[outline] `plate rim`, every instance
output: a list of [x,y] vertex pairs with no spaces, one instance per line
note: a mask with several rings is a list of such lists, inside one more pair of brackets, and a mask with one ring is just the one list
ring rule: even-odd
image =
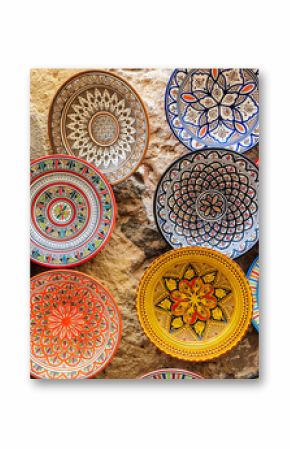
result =
[[[181,373],[184,373],[188,375],[193,375],[193,378],[196,379],[205,379],[202,375],[186,369],[178,368],[159,368],[161,369],[154,370],[146,373],[141,376],[139,376],[139,379],[147,379],[147,376],[164,372],[168,372],[169,373],[173,371]],[[148,380],[152,380],[154,379],[150,379],[148,376]]]
[[[250,276],[253,269],[253,268],[258,261],[259,264],[259,258],[260,260],[259,254],[258,256],[254,258],[249,267],[246,274],[249,284],[250,282]],[[254,308],[254,303],[255,301],[258,305],[259,313],[259,320],[260,318],[260,306],[259,299],[257,296],[257,292],[256,294],[256,301],[254,297],[253,298],[253,306]],[[260,332],[259,327],[259,326],[253,318],[252,319],[251,323],[258,333]],[[259,276],[260,274],[260,267],[259,269]]]
[[143,108],[145,115],[146,135],[146,139],[145,146],[142,157],[138,163],[130,173],[124,177],[119,180],[110,183],[112,186],[120,184],[125,181],[134,174],[144,161],[149,147],[151,133],[149,115],[147,108],[143,100],[140,95],[137,91],[126,79],[119,75],[109,70],[87,69],[89,70],[80,71],[66,79],[56,91],[50,103],[48,115],[47,120],[47,125],[49,142],[52,150],[54,154],[65,154],[63,153],[57,153],[53,140],[51,128],[50,124],[51,124],[53,109],[56,99],[59,94],[64,86],[72,80],[82,75],[86,75],[92,73],[98,73],[108,75],[115,77],[126,84],[134,93],[141,104]]
[[[176,163],[182,159],[187,157],[196,155],[201,152],[218,151],[224,151],[228,153],[232,154],[236,156],[238,155],[243,157],[254,166],[259,176],[259,167],[247,156],[241,153],[235,152],[235,151],[217,147],[213,148],[209,147],[204,147],[206,148],[199,149],[195,151],[190,152],[180,156],[176,159],[169,165],[166,168],[161,175],[156,185],[154,194],[153,203],[153,210],[154,220],[157,228],[164,241],[169,245],[171,249],[180,249],[175,247],[174,247],[168,242],[163,233],[158,223],[156,210],[157,198],[157,193],[159,189],[162,180],[164,176]],[[232,260],[236,259],[240,257],[245,254],[252,249],[259,240],[259,231],[258,233],[258,237],[251,247],[241,254],[236,255],[233,257],[226,256]],[[222,252],[213,248],[207,248],[217,251]],[[183,248],[189,248],[193,246],[188,246],[186,247],[180,247]],[[198,247],[203,249],[203,246]]]
[[[137,289],[136,300],[136,305],[139,322],[145,334],[151,343],[164,353],[174,358],[189,362],[205,362],[215,360],[231,351],[235,347],[242,341],[249,329],[252,317],[253,299],[249,283],[244,272],[237,262],[218,251],[202,247],[190,246],[192,247],[179,248],[168,251],[155,258],[146,269],[141,278]],[[161,259],[165,259],[170,254],[181,253],[186,251],[196,251],[198,252],[203,251],[217,255],[230,261],[234,266],[239,275],[245,280],[244,287],[247,292],[249,301],[249,312],[246,318],[246,323],[242,331],[236,339],[225,349],[217,351],[217,354],[213,355],[197,357],[196,356],[190,357],[187,355],[178,354],[171,352],[163,346],[163,339],[162,343],[156,342],[156,332],[150,334],[147,328],[144,327],[144,321],[141,308],[141,291],[146,278],[149,271],[153,266],[158,264]]]
[[[54,270],[47,270],[30,277],[30,282],[36,278],[41,276],[45,274],[56,274],[57,271],[63,271],[73,273],[80,274],[98,283],[103,288],[113,301],[115,304],[119,322],[119,333],[115,348],[110,358],[106,362],[103,366],[101,370],[96,373],[99,374],[108,366],[115,356],[119,348],[122,336],[123,330],[123,322],[121,312],[118,304],[115,298],[107,287],[99,278],[91,276],[86,273],[77,270],[65,269],[58,269]],[[38,376],[32,373],[31,366],[29,370],[32,378],[42,380],[54,380],[49,378],[45,377]],[[57,381],[68,380],[82,380],[94,378],[96,371],[92,375],[79,379],[78,378],[74,379],[53,379]],[[31,362],[30,349],[29,347],[29,362]],[[31,284],[30,286],[30,293],[31,291]],[[29,297],[29,303],[31,300]]]
[[[106,239],[102,245],[92,254],[88,255],[84,260],[63,265],[59,265],[51,264],[44,262],[37,261],[32,258],[30,252],[30,258],[31,262],[44,267],[49,268],[60,269],[63,267],[70,268],[79,266],[87,262],[97,255],[106,245],[110,240],[116,225],[117,209],[117,205],[113,189],[106,176],[93,165],[90,163],[80,158],[66,154],[60,153],[56,153],[52,155],[48,155],[34,159],[30,161],[30,168],[35,163],[41,162],[43,160],[55,158],[59,159],[64,158],[70,158],[82,163],[85,163],[98,173],[98,175],[102,178],[109,190],[111,195],[113,206],[113,210],[114,210],[112,222],[111,229]],[[30,190],[31,188],[31,179],[30,181]],[[31,242],[31,236],[30,238],[30,244]]]

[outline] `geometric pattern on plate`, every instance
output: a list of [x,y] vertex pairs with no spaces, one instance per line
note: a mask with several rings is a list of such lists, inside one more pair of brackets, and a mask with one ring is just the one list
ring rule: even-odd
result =
[[56,155],[35,160],[31,164],[31,259],[36,263],[50,267],[66,267],[78,265],[85,262],[99,252],[107,242],[113,230],[115,219],[116,209],[113,191],[104,176],[93,166],[82,160],[69,156]]
[[252,293],[253,299],[253,310],[252,323],[256,330],[259,332],[259,320],[260,316],[259,305],[259,277],[260,273],[259,266],[259,258],[257,257],[253,262],[249,268],[248,271],[247,275]]
[[140,322],[149,339],[161,350],[174,357],[190,361],[203,361],[218,357],[228,351],[238,343],[247,331],[252,315],[252,295],[245,275],[236,263],[219,252],[203,248],[193,247],[173,250],[162,255],[153,262],[142,277],[137,294],[137,308]]
[[148,138],[149,134],[147,113],[141,99],[132,86],[115,74],[101,71],[93,71],[79,73],[66,81],[61,87],[55,96],[50,109],[49,122],[49,134],[51,143],[56,153],[65,153],[77,156],[93,164],[106,175],[111,184],[116,184],[123,181],[135,171],[141,162],[148,147]]
[[34,377],[44,379],[81,379],[91,377],[102,371],[112,358],[118,347],[121,335],[121,320],[117,305],[108,290],[103,287],[99,281],[77,271],[61,270],[43,272],[31,279],[31,322],[30,326],[31,338],[31,373]]
[[168,122],[175,136],[192,151],[205,147],[223,147],[241,153],[253,147],[259,141],[259,111],[258,76],[253,70],[245,69],[175,69],[171,76],[167,86],[165,97],[165,108]]
[[228,150],[216,149],[206,149],[197,151],[184,156],[175,161],[166,171],[159,182],[155,196],[155,215],[156,223],[161,233],[168,243],[174,248],[189,246],[201,246],[218,250],[232,258],[239,257],[251,248],[258,240],[258,204],[257,199],[258,177],[258,168],[246,157]]
[[143,379],[164,380],[186,380],[199,379],[203,379],[203,377],[196,373],[189,371],[180,369],[172,368],[168,368],[166,369],[162,369],[150,372],[139,378]]

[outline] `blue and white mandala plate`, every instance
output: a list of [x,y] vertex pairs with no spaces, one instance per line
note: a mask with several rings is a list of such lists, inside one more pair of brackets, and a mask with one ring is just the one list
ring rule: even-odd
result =
[[178,159],[166,170],[158,184],[155,195],[154,213],[157,226],[165,239],[173,248],[178,248],[190,246],[199,246],[217,250],[232,258],[237,258],[254,246],[258,239],[258,201],[257,197],[258,183],[258,167],[249,159],[243,155],[228,150],[207,148],[183,156]]
[[217,147],[224,148],[241,153],[248,150],[258,143],[259,137],[259,110],[258,75],[256,70],[244,69],[175,69],[170,77],[165,94],[165,107],[167,119],[174,134],[186,147],[193,151],[207,147]]

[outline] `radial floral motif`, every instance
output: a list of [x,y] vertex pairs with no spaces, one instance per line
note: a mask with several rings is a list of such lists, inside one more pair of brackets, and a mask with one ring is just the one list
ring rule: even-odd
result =
[[112,232],[115,220],[115,203],[113,191],[104,176],[94,167],[82,160],[69,156],[60,156],[45,157],[32,162],[31,167],[31,256],[32,260],[39,264],[52,267],[71,266],[83,263],[101,250],[108,240]]
[[207,149],[183,156],[171,165],[163,175],[156,190],[155,203],[155,216],[157,225],[164,237],[172,247],[177,248],[187,246],[202,246],[219,250],[232,258],[238,257],[250,249],[258,239],[258,204],[257,199],[258,177],[258,168],[248,159],[243,156],[227,150]]
[[228,351],[240,341],[249,327],[252,315],[252,298],[250,288],[244,273],[236,263],[220,252],[204,248],[192,247],[171,250],[154,260],[142,277],[137,294],[137,309],[140,322],[147,336],[158,348],[171,356],[190,361],[203,361],[215,358]]
[[170,323],[170,332],[181,329],[185,326],[190,326],[201,339],[205,330],[208,320],[226,321],[226,319],[219,301],[228,295],[231,291],[220,287],[214,287],[214,282],[217,274],[216,270],[201,277],[196,274],[192,265],[190,263],[186,268],[181,278],[171,277],[164,277],[163,281],[169,295],[156,304],[157,307],[169,313],[171,318]]
[[49,379],[78,379],[90,377],[101,371],[111,359],[118,346],[121,330],[120,318],[117,306],[109,292],[97,281],[82,273],[66,270],[47,271],[31,279],[31,372],[34,377]]
[[165,100],[167,117],[172,130],[182,143],[192,150],[199,149],[205,146],[210,147],[224,147],[234,151],[241,152],[246,151],[257,143],[259,135],[258,124],[259,105],[258,92],[258,79],[256,74],[253,70],[239,69],[175,69],[168,83]]
[[61,305],[57,307],[53,310],[48,318],[48,322],[47,327],[51,330],[54,337],[57,336],[61,339],[66,338],[70,339],[74,336],[78,336],[82,330],[82,328],[85,323],[84,317],[83,313],[79,312],[78,311],[77,307],[68,304],[65,306]]
[[57,152],[72,154],[88,161],[104,172],[112,184],[120,182],[130,175],[137,167],[141,161],[148,145],[148,121],[145,108],[139,96],[129,84],[112,73],[97,71],[79,73],[65,83],[55,97],[51,107],[49,128],[51,142]]

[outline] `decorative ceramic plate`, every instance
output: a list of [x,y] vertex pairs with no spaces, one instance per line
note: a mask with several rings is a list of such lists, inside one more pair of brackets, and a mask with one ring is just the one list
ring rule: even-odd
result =
[[201,246],[216,249],[232,258],[239,257],[251,248],[258,240],[258,206],[257,199],[258,177],[258,169],[254,163],[244,156],[227,150],[215,149],[206,149],[185,155],[174,162],[163,175],[156,190],[154,211],[157,225],[161,233],[168,243],[174,248],[189,246]]
[[248,282],[243,272],[236,263],[219,252],[203,248],[194,247],[174,250],[166,253],[155,260],[146,271],[141,280],[137,295],[137,308],[140,322],[149,339],[160,349],[171,356],[190,361],[203,361],[215,358],[225,353],[235,346],[242,338],[247,330],[252,318],[252,296]]
[[252,323],[256,330],[259,332],[259,315],[260,317],[259,308],[259,258],[257,257],[253,262],[250,267],[248,271],[247,275],[252,293],[253,299],[253,310]]
[[165,104],[167,119],[173,132],[179,140],[191,150],[200,149],[204,147],[223,147],[240,153],[252,148],[259,140],[259,129],[258,118],[259,114],[258,77],[254,70],[244,69],[175,69],[171,76],[166,89]]
[[55,270],[42,273],[31,279],[31,373],[33,377],[44,379],[81,379],[95,376],[110,362],[118,347],[121,336],[121,319],[117,305],[109,291],[97,280],[83,273],[70,270]]
[[115,223],[116,207],[113,191],[106,179],[95,167],[82,160],[67,155],[57,155],[37,159],[31,163],[31,259],[38,264],[50,267],[69,267],[78,265],[85,262],[98,253],[104,246],[110,237]]
[[186,380],[199,379],[203,379],[203,377],[198,374],[186,370],[171,368],[169,369],[162,369],[150,372],[142,376],[141,379],[165,380]]
[[79,73],[66,81],[57,92],[51,105],[49,117],[49,135],[52,146],[56,152],[74,155],[83,159],[93,164],[106,175],[111,184],[116,184],[122,182],[136,170],[142,161],[148,146],[149,124],[147,113],[143,102],[132,86],[115,74],[102,71],[91,71]]

